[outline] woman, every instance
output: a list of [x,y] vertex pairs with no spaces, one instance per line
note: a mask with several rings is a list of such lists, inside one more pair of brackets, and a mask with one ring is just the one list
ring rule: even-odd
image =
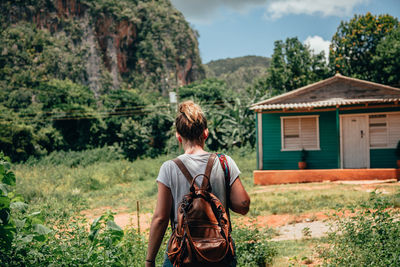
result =
[[[146,260],[146,267],[155,266],[154,261],[162,241],[169,222],[172,206],[176,225],[177,207],[183,196],[189,192],[189,184],[185,177],[174,162],[169,160],[162,165],[157,179],[158,187],[158,193],[157,202],[150,229],[149,243]],[[200,107],[191,101],[187,101],[180,104],[178,114],[175,121],[176,131],[176,137],[183,148],[185,153],[178,157],[185,165],[193,177],[204,172],[210,154],[204,150],[205,141],[209,133],[207,126],[207,121]],[[235,212],[244,215],[249,211],[250,199],[239,178],[240,171],[234,161],[228,156],[226,156],[230,172],[230,209]],[[216,195],[226,207],[226,199],[225,178],[223,170],[218,158],[214,162],[211,174],[211,181],[212,193]],[[173,266],[166,256],[164,266]],[[197,178],[196,182],[199,186],[203,180]]]

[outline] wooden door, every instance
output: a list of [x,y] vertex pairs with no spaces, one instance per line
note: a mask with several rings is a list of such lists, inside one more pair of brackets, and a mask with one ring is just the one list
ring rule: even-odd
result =
[[342,116],[342,134],[343,132],[342,143],[343,152],[342,154],[343,158],[343,162],[344,168],[368,168],[368,163],[369,155],[367,130],[367,120],[366,116],[362,115],[354,116]]

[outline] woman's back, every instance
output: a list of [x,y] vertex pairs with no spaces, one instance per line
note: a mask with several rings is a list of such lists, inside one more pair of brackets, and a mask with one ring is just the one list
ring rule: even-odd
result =
[[[170,160],[162,165],[157,179],[158,187],[157,202],[150,229],[149,242],[146,264],[147,267],[151,267],[155,266],[155,258],[160,246],[167,227],[172,210],[175,219],[176,217],[176,211],[179,203],[185,194],[189,193],[189,183],[179,167],[174,161]],[[185,101],[179,105],[179,111],[175,120],[176,131],[175,135],[185,152],[185,154],[178,156],[193,178],[200,174],[204,174],[210,154],[204,150],[205,142],[209,134],[207,126],[207,121],[200,107],[191,101]],[[241,182],[238,176],[240,172],[235,163],[231,158],[227,156],[227,160],[230,174],[229,208],[233,211],[244,215],[249,211],[250,199]],[[212,193],[217,196],[226,208],[226,194],[225,177],[224,172],[217,157],[213,164],[210,176]],[[172,266],[167,254],[165,254],[164,266]],[[197,182],[199,186],[204,178],[200,177],[199,181]]]
[[[173,199],[173,206],[175,222],[176,223],[177,207],[185,194],[189,193],[190,184],[178,167],[172,160],[169,160],[164,163],[160,169],[159,176],[157,177],[157,181],[162,183],[169,188],[170,188]],[[221,164],[216,156],[213,166],[210,177],[212,192],[215,196],[217,196],[226,209],[226,197],[225,176]],[[194,155],[190,154],[183,154],[178,157],[186,167],[191,175],[194,177],[199,174],[204,174],[208,160],[211,154],[207,153],[207,154]],[[230,185],[232,185],[236,178],[239,176],[240,172],[235,162],[228,156],[226,156],[230,172]],[[203,177],[196,178],[197,185],[201,185]]]

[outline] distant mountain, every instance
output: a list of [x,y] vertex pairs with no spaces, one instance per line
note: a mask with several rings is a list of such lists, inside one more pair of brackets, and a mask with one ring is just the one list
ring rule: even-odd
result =
[[252,84],[253,84],[254,80],[266,74],[266,71],[270,64],[270,58],[259,56],[243,56],[245,57],[230,58],[211,61],[205,65],[207,78],[216,78],[225,81],[229,87],[235,91],[240,92],[245,89]]

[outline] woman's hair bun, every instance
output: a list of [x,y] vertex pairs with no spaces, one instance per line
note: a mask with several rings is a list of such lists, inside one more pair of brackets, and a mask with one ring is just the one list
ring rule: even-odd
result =
[[185,115],[185,116],[191,124],[197,121],[202,121],[202,120],[204,116],[203,112],[200,106],[194,103],[194,102],[190,100],[188,101],[182,102],[179,107],[179,112]]
[[175,123],[176,129],[179,134],[185,139],[192,141],[200,145],[204,145],[205,138],[203,133],[206,128],[207,130],[207,121],[202,110],[200,106],[189,100],[189,101],[182,102],[179,106],[179,111],[176,118]]

